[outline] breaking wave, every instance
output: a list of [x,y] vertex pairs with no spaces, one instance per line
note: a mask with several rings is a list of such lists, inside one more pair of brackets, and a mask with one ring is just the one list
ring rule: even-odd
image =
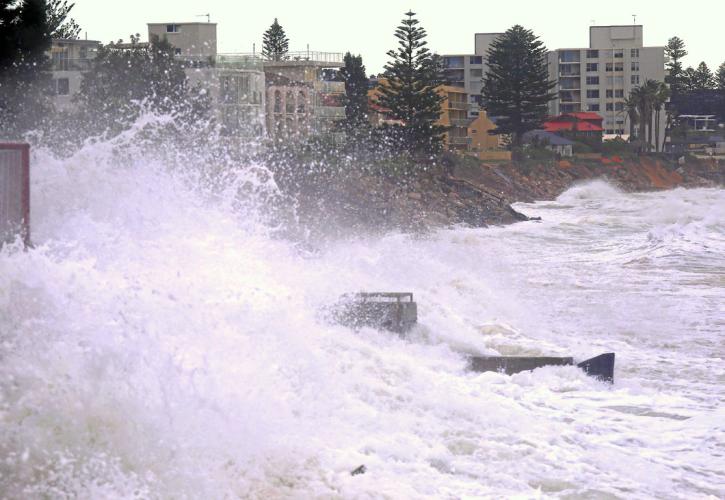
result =
[[[119,162],[112,149],[99,142],[62,161],[39,149],[33,157],[32,192],[33,249],[6,246],[0,253],[0,487],[7,498],[244,498],[326,497],[449,498],[502,495],[667,497],[724,496],[725,467],[716,458],[725,444],[722,380],[725,244],[722,217],[725,195],[722,190],[691,190],[629,195],[600,182],[575,187],[554,201],[516,207],[545,220],[501,228],[441,230],[425,237],[394,233],[379,237],[320,242],[316,254],[305,253],[278,233],[282,199],[264,166],[173,162],[147,155]],[[357,332],[322,321],[319,311],[343,293],[356,290],[413,291],[419,306],[419,324],[407,340],[368,328]],[[571,355],[581,359],[606,351],[617,351],[618,364],[613,387],[589,378],[574,367],[550,367],[513,376],[468,373],[466,355],[486,353]],[[368,472],[353,477],[349,472],[363,463]]]

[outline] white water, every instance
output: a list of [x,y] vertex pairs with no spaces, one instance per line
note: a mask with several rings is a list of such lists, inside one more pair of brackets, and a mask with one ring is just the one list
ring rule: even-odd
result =
[[[32,188],[34,249],[25,253],[8,247],[0,253],[0,492],[4,498],[438,498],[489,497],[684,498],[725,497],[725,224],[725,191],[702,189],[628,196],[600,182],[573,188],[556,201],[517,207],[545,221],[488,229],[450,229],[420,239],[400,234],[329,244],[313,255],[299,252],[294,244],[270,237],[258,207],[229,195],[210,196],[151,160],[114,168],[105,152],[92,147],[64,162],[35,157]],[[357,332],[324,323],[318,310],[343,293],[356,290],[413,291],[419,305],[419,326],[408,341],[369,329]],[[618,353],[614,386],[593,380],[574,367],[551,367],[513,376],[467,373],[465,353],[573,355],[580,360],[609,350]],[[368,473],[351,477],[349,472],[364,463]]]

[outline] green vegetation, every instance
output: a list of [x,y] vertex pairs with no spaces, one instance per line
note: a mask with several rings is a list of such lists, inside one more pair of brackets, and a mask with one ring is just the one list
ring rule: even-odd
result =
[[48,0],[46,8],[47,21],[51,34],[52,38],[61,39],[78,39],[81,31],[81,29],[74,19],[68,17],[70,12],[75,4],[72,3],[69,5],[67,0]]
[[402,124],[383,127],[388,136],[403,149],[415,157],[430,156],[440,152],[445,128],[436,124],[441,114],[441,104],[444,99],[435,89],[444,82],[439,59],[435,58],[426,46],[426,32],[420,25],[413,12],[409,11],[395,32],[395,36],[399,41],[397,50],[391,50],[387,53],[391,60],[385,67],[385,75],[387,82],[379,87],[380,93],[376,103],[385,110],[392,119],[400,120]]
[[532,31],[516,24],[493,42],[488,53],[489,70],[485,77],[482,91],[484,105],[489,115],[497,117],[496,128],[492,134],[512,134],[512,149],[521,146],[523,134],[528,131],[540,128],[548,113],[547,103],[556,96],[551,91],[556,84],[549,80],[546,57],[546,49],[544,45]]
[[278,61],[287,59],[289,41],[282,26],[278,22],[277,18],[275,18],[273,23],[268,30],[264,33],[263,38],[262,57],[269,61]]
[[344,65],[340,72],[340,77],[345,85],[345,97],[344,101],[346,117],[342,124],[343,129],[348,136],[353,139],[360,139],[366,136],[370,128],[368,108],[368,81],[362,59],[360,55],[354,56],[348,51],[344,57]]
[[48,22],[46,2],[42,0],[26,0],[19,2],[12,0],[0,0],[0,130],[5,137],[18,138],[28,131],[36,128],[52,106],[47,96],[47,89],[50,84],[49,61],[45,54],[50,47],[52,30]]

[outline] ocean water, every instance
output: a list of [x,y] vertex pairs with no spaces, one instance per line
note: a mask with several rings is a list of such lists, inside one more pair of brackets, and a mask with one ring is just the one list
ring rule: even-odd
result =
[[[194,173],[146,158],[120,165],[98,144],[61,161],[37,151],[32,178],[33,250],[5,247],[0,253],[0,497],[5,498],[541,498],[724,498],[725,484],[725,191],[710,188],[627,195],[600,181],[574,187],[554,201],[517,205],[517,209],[544,220],[486,229],[450,228],[422,236],[398,234],[319,243],[315,251],[279,237],[265,210],[276,188],[261,166],[227,171],[224,190],[208,188]],[[344,292],[359,291],[413,291],[419,308],[419,326],[406,338],[366,328],[358,332],[327,322],[322,310]],[[548,367],[512,376],[467,371],[466,355],[487,353],[569,355],[581,360],[609,350],[617,353],[614,385],[598,382],[574,367]],[[353,476],[349,472],[364,464],[367,473]]]

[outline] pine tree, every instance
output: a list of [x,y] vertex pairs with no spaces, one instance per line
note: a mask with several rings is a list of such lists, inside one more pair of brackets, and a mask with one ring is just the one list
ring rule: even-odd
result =
[[665,49],[665,53],[669,60],[665,66],[668,71],[668,75],[665,80],[670,86],[674,101],[678,94],[682,89],[683,67],[681,60],[689,53],[685,49],[685,44],[683,40],[676,36],[670,38]]
[[276,17],[273,23],[263,36],[263,40],[262,57],[269,61],[278,61],[287,59],[288,47],[289,41],[282,26],[278,22]]
[[719,67],[715,78],[716,82],[716,86],[719,90],[724,91],[725,91],[725,62],[723,62]]
[[705,90],[714,88],[714,81],[713,74],[707,65],[703,60],[698,66],[695,70],[693,78],[694,78],[693,85],[695,89],[700,90]]
[[548,113],[547,103],[557,96],[551,92],[556,83],[549,81],[546,57],[546,49],[543,44],[532,32],[516,24],[492,43],[488,53],[489,70],[485,77],[482,91],[484,104],[489,116],[497,117],[496,128],[491,134],[512,134],[512,146],[517,147],[521,145],[523,133],[541,126]]
[[368,78],[366,77],[365,70],[361,55],[354,56],[348,51],[344,57],[344,66],[340,71],[340,78],[344,82],[346,95],[344,100],[346,117],[343,124],[347,132],[354,135],[356,131],[367,128],[368,124]]
[[376,103],[388,113],[390,117],[402,121],[402,125],[391,126],[391,133],[411,155],[418,156],[422,154],[431,155],[440,151],[445,127],[436,124],[441,114],[441,104],[444,99],[436,90],[443,81],[441,68],[437,60],[426,46],[426,32],[419,24],[414,12],[408,11],[394,35],[398,40],[398,50],[388,50],[387,54],[391,59],[385,66],[385,83],[379,86],[379,96]]
[[81,29],[74,19],[67,17],[75,4],[68,4],[68,0],[50,0],[46,3],[48,23],[52,38],[61,39],[78,39],[81,31]]
[[697,74],[695,69],[689,66],[682,72],[680,79],[680,86],[679,90],[683,93],[689,93],[697,90]]
[[20,2],[9,0],[0,0],[0,133],[6,137],[18,138],[24,133],[37,127],[52,108],[47,95],[50,82],[49,61],[46,55],[51,43],[51,30],[48,25],[46,0],[24,0]]

